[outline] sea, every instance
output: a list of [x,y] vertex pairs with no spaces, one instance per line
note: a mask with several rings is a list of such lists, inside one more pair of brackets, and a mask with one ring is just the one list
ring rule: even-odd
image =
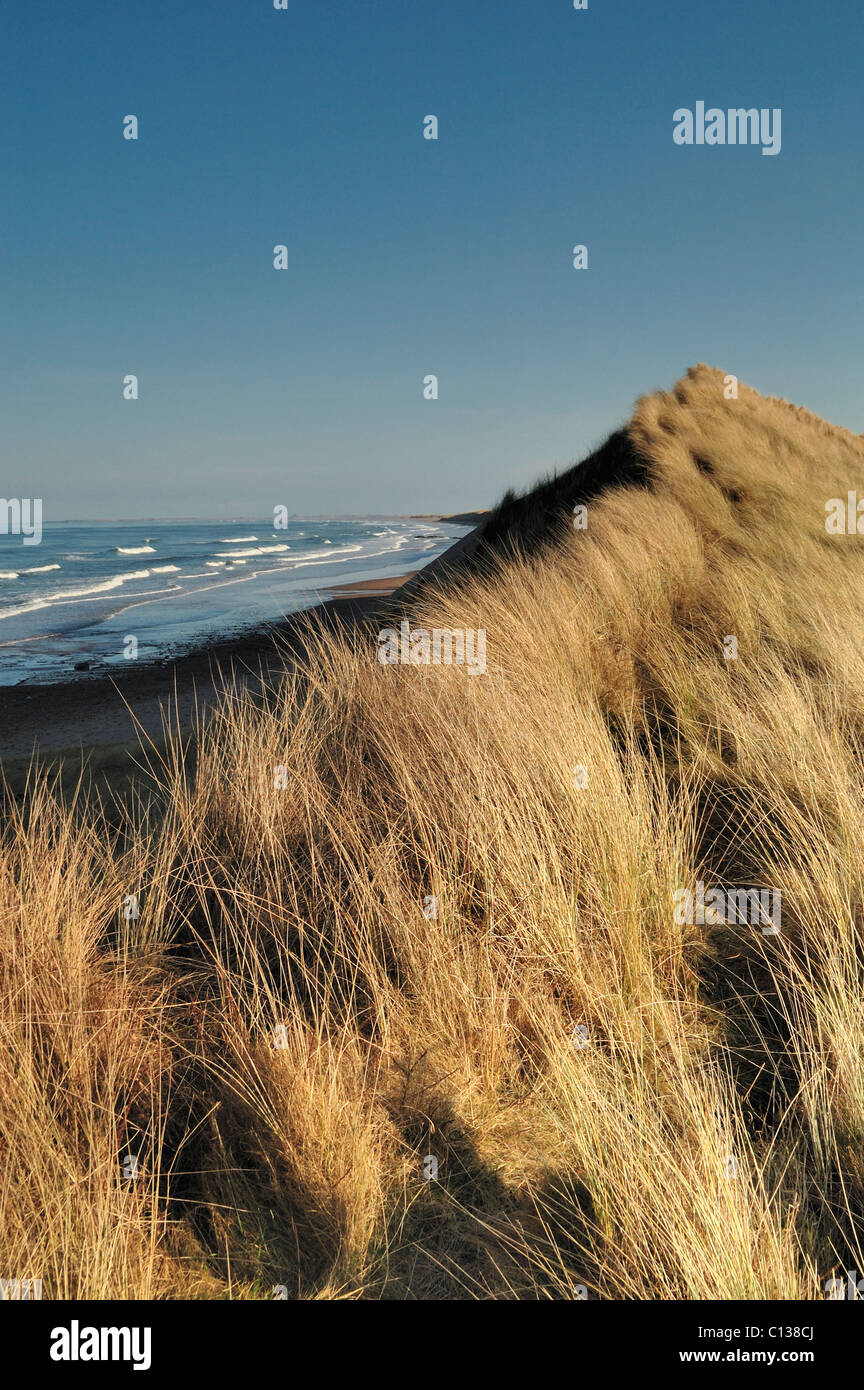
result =
[[0,686],[70,679],[82,662],[100,670],[129,661],[131,652],[141,661],[171,656],[210,639],[233,636],[326,600],[326,586],[407,573],[428,563],[470,529],[453,523],[372,517],[355,519],[295,518],[276,531],[272,521],[74,521],[44,524],[40,545],[24,545],[22,535],[0,535]]

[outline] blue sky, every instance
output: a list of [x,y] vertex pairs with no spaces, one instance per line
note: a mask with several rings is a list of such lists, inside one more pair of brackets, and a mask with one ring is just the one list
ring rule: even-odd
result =
[[[45,517],[264,516],[281,503],[297,514],[449,511],[484,505],[583,455],[626,417],[637,395],[672,383],[692,362],[707,361],[857,431],[864,431],[861,340],[863,199],[859,5],[748,0],[617,3],[599,0],[576,12],[569,0],[292,0],[284,13],[271,0],[7,1],[2,22],[3,204],[0,245],[4,329],[0,386],[4,496],[42,496]],[[673,110],[697,104],[782,108],[782,153],[765,158],[758,147],[679,147],[672,141]],[[573,270],[571,247],[588,245],[589,270]],[[140,118],[138,142],[122,139],[123,116]],[[139,376],[140,399],[123,401],[125,374]],[[425,115],[438,115],[439,141],[421,138]],[[438,375],[439,400],[423,400],[423,378]],[[288,270],[273,270],[275,244],[288,246]]]

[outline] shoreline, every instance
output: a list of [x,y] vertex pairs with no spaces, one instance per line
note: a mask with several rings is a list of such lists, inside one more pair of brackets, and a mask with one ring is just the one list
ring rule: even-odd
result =
[[140,742],[136,733],[157,738],[163,731],[162,712],[170,709],[172,725],[182,730],[190,728],[194,709],[214,699],[220,676],[234,675],[244,684],[285,670],[287,653],[302,646],[302,629],[311,621],[352,625],[371,615],[378,603],[398,590],[399,576],[391,589],[378,591],[372,596],[338,595],[253,630],[227,637],[216,637],[174,655],[121,667],[80,672],[74,678],[42,684],[26,683],[0,688],[0,766],[37,754],[50,757],[80,749]]
[[292,652],[303,650],[303,635],[310,621],[350,629],[373,617],[377,610],[404,592],[407,598],[424,576],[437,577],[464,553],[480,530],[477,526],[421,569],[389,577],[320,587],[318,602],[282,618],[230,636],[218,636],[162,658],[81,672],[63,681],[0,686],[0,773],[15,796],[21,796],[34,756],[44,767],[62,765],[64,782],[72,783],[86,766],[113,790],[128,781],[144,743],[162,744],[167,717],[174,731],[190,732],[195,716],[203,717],[228,678],[255,687],[286,670]]

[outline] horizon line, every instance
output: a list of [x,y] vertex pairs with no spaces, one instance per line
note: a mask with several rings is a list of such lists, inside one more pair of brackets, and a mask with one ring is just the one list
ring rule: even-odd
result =
[[[188,515],[183,516],[99,517],[76,517],[58,518],[43,522],[44,526],[90,522],[106,524],[116,524],[120,523],[141,524],[172,522],[209,522],[228,525],[234,523],[269,525],[273,528],[273,519],[256,516],[235,516],[231,517]],[[305,521],[324,520],[443,520],[450,515],[461,515],[483,509],[469,508],[463,512],[398,514],[381,512],[363,513],[329,513],[289,514],[289,520]]]

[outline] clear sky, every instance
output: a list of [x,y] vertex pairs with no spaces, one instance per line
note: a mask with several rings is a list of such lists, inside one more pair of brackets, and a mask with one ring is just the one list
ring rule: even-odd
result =
[[[42,496],[45,517],[263,516],[282,503],[293,513],[438,512],[482,506],[581,456],[626,418],[637,395],[670,384],[697,360],[720,366],[766,393],[782,395],[856,431],[864,431],[861,340],[864,219],[862,24],[859,0],[679,0],[593,0],[580,12],[567,0],[294,0],[281,12],[267,0],[5,0],[0,27],[2,377],[3,496]],[[706,106],[782,108],[782,152],[773,158],[757,147],[675,145],[673,111]],[[125,374],[139,376],[139,400],[123,400]],[[138,142],[123,139],[125,114],[140,119]],[[589,269],[573,270],[572,247],[587,245]],[[439,117],[438,142],[422,138],[426,114]],[[439,376],[439,400],[423,400],[426,374]],[[274,245],[288,246],[288,269],[273,269]]]

